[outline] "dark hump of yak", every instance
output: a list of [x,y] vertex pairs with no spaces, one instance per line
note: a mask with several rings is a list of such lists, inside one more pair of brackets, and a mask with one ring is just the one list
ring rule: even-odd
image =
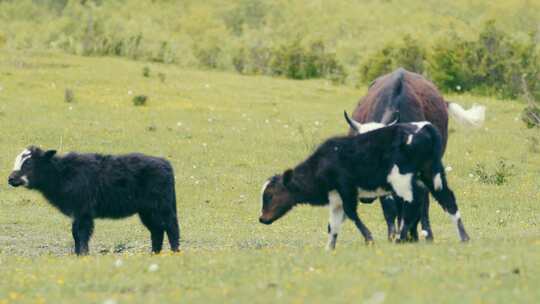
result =
[[399,68],[393,72],[382,76],[376,79],[370,86],[367,93],[359,102],[352,115],[353,119],[361,123],[374,122],[379,122],[387,124],[396,119],[401,123],[420,121],[429,121],[438,129],[442,136],[443,144],[443,149],[445,149],[447,140],[448,128],[448,115],[446,102],[433,83],[427,80],[421,75]]

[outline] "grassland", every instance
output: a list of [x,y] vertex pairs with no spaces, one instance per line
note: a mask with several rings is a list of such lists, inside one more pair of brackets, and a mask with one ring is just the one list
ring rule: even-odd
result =
[[[360,205],[359,212],[376,237],[375,245],[367,248],[351,222],[345,225],[335,252],[325,252],[327,209],[299,207],[270,227],[258,224],[260,186],[267,177],[299,162],[325,137],[346,132],[341,115],[343,109],[351,109],[365,90],[332,85],[324,81],[295,81],[262,77],[248,77],[227,73],[185,70],[169,65],[150,64],[111,58],[77,57],[48,52],[1,51],[0,56],[0,177],[8,178],[14,156],[30,143],[66,151],[117,153],[136,151],[168,157],[175,167],[182,236],[182,252],[175,254],[149,255],[149,234],[135,218],[117,221],[97,220],[90,257],[78,258],[71,255],[70,221],[48,205],[40,195],[23,189],[8,188],[6,181],[0,184],[0,303],[152,303],[173,302],[198,303],[215,302],[248,303],[288,302],[297,303],[415,303],[424,302],[447,303],[535,303],[540,299],[540,223],[539,218],[540,156],[532,138],[539,138],[538,130],[526,130],[519,118],[523,103],[463,95],[447,97],[468,106],[474,102],[485,104],[488,108],[486,126],[473,132],[451,123],[451,135],[445,161],[450,167],[449,180],[458,197],[464,221],[473,240],[467,245],[459,244],[454,228],[438,206],[432,205],[432,221],[436,240],[434,244],[389,245],[385,239],[385,226],[379,204]],[[473,173],[477,163],[485,164],[491,173],[501,158],[514,167],[508,183],[499,186],[482,184]],[[139,93],[150,96],[147,106],[134,107],[130,99]],[[65,88],[73,90],[76,102],[64,103]],[[144,65],[150,68],[150,78],[141,76]],[[160,81],[156,73],[166,74],[166,81]],[[158,265],[157,271],[149,271],[152,264]]]

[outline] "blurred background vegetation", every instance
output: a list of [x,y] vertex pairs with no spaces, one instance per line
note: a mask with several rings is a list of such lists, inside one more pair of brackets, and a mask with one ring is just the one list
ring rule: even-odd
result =
[[119,56],[139,60],[175,64],[183,67],[227,70],[250,75],[257,74],[279,76],[296,79],[326,78],[335,83],[354,85],[366,85],[378,76],[400,66],[423,74],[445,91],[461,92],[471,91],[477,94],[514,98],[523,96],[524,87],[533,98],[540,98],[540,0],[479,0],[472,3],[468,0],[441,1],[429,0],[344,0],[340,1],[306,0],[181,0],[0,0],[0,48],[21,49],[53,49],[86,56]]

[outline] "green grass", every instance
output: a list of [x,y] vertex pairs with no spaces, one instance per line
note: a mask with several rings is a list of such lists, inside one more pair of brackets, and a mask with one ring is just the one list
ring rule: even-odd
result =
[[[467,106],[475,102],[487,105],[487,120],[484,128],[471,131],[451,123],[451,134],[445,162],[454,169],[448,175],[450,184],[456,192],[464,221],[473,241],[460,245],[453,225],[438,205],[432,203],[431,214],[436,243],[397,245],[386,243],[386,229],[379,203],[359,206],[359,213],[374,234],[376,243],[368,248],[350,221],[345,224],[335,252],[325,252],[327,213],[325,208],[299,207],[269,227],[258,224],[260,187],[266,178],[298,163],[327,136],[346,133],[346,125],[342,117],[343,109],[351,110],[365,90],[332,85],[324,81],[294,81],[263,77],[245,77],[227,73],[181,70],[173,66],[140,63],[111,58],[75,57],[52,53],[2,51],[0,58],[0,177],[7,179],[14,157],[27,145],[34,144],[63,151],[118,153],[137,151],[170,158],[176,171],[178,204],[182,233],[181,254],[149,255],[149,234],[136,217],[118,221],[98,220],[91,244],[91,255],[83,258],[71,256],[70,220],[49,206],[39,194],[0,183],[0,303],[24,302],[43,303],[102,303],[111,299],[118,303],[209,302],[257,303],[261,302],[336,303],[364,302],[369,303],[465,302],[534,303],[540,298],[540,225],[539,218],[540,154],[533,152],[529,138],[539,136],[537,130],[527,130],[519,119],[523,103],[462,95],[448,97]],[[501,158],[515,167],[508,183],[499,186],[484,184],[470,175],[480,162],[492,173]],[[134,107],[131,100],[136,94],[149,96],[146,106]],[[65,88],[73,90],[76,103],[64,103]],[[144,65],[152,70],[150,79],[142,75]],[[160,265],[156,272],[148,271],[150,264]],[[167,74],[164,82],[154,75]],[[123,266],[115,267],[116,260],[122,260]]]

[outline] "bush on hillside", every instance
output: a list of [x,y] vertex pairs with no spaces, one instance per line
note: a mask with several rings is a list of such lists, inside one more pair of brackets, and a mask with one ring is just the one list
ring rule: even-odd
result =
[[377,52],[368,57],[360,67],[360,81],[363,83],[369,83],[380,76],[388,73],[400,67],[402,67],[410,71],[422,74],[425,69],[424,64],[426,57],[426,50],[421,46],[420,42],[409,35],[405,35],[402,41],[397,44],[392,43],[387,45]]
[[301,79],[320,78],[325,77],[331,79],[336,82],[341,83],[345,81],[346,75],[344,67],[338,62],[334,53],[327,51],[323,42],[319,41],[314,42],[308,47],[304,47],[299,40],[295,40],[289,43],[284,44],[273,50],[272,58],[270,64],[271,74],[282,76],[293,79]]
[[496,28],[495,23],[491,21],[484,26],[477,40],[467,41],[460,38],[454,33],[450,38],[442,39],[435,44],[429,57],[429,75],[438,86],[445,91],[468,91],[472,90],[484,94],[493,94],[506,98],[516,98],[522,94],[522,77],[534,96],[538,96],[540,89],[540,58],[539,51],[532,35],[528,42],[519,42],[506,33]]

